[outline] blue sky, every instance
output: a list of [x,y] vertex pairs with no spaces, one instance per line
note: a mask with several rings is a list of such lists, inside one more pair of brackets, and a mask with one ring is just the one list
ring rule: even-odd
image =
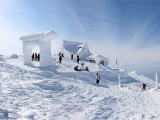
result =
[[1,35],[0,44],[0,54],[10,54],[15,53],[22,54],[22,44],[18,37],[29,33],[45,31],[52,30],[56,31],[58,34],[57,38],[53,41],[53,52],[57,52],[61,44],[63,39],[68,40],[87,42],[91,49],[91,51],[97,54],[101,54],[109,58],[112,64],[114,63],[116,58],[118,58],[121,64],[130,66],[139,65],[157,65],[160,60],[160,28],[160,2],[157,0],[0,0],[0,37]]

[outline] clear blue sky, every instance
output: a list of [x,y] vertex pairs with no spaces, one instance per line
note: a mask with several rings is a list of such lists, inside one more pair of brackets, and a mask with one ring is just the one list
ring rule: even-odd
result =
[[87,42],[91,50],[97,54],[101,54],[109,58],[113,62],[117,57],[121,64],[131,65],[150,65],[160,63],[160,53],[159,55],[160,47],[160,2],[157,0],[0,0],[0,54],[10,54],[15,53],[22,54],[22,44],[20,40],[19,42],[19,37],[28,33],[45,31],[52,30],[56,31],[58,33],[58,37],[53,42],[54,51],[52,52],[57,52],[57,50],[60,46],[63,39],[68,40]]

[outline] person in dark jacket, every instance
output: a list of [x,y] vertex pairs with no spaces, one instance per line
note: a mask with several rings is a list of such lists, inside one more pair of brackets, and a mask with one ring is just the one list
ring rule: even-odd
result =
[[89,69],[87,65],[85,68],[85,71],[89,72]]
[[80,58],[78,54],[77,57],[77,62],[79,65]]
[[35,56],[33,52],[32,57],[32,61],[34,61],[34,58]]
[[75,66],[74,69],[76,71],[80,71],[82,70],[77,67],[79,66]]
[[145,90],[147,85],[144,83],[142,83],[142,90]]
[[101,79],[99,74],[97,72],[96,75],[96,83],[99,84],[100,79]]
[[59,58],[59,62],[60,64],[62,60],[62,56],[60,54]]
[[40,61],[40,52],[37,57],[37,60]]
[[71,60],[73,60],[73,54],[71,54]]

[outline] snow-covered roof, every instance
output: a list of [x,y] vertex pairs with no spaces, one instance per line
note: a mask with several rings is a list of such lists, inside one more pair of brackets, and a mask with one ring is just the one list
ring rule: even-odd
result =
[[39,40],[50,40],[54,39],[57,35],[57,33],[53,31],[48,31],[46,32],[37,33],[26,35],[21,37],[20,40],[24,41],[28,41]]

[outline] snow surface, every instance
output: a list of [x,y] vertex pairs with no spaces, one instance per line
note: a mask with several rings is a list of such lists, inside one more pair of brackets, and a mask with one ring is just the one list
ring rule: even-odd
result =
[[5,61],[4,56],[2,55],[0,55],[0,61]]
[[[7,59],[4,61],[0,61],[0,104],[0,119],[19,120],[160,120],[160,91],[152,88],[156,87],[153,81],[135,72],[121,71],[120,75],[123,83],[122,88],[118,88],[117,72],[109,70],[106,67],[82,61],[86,64],[84,65],[89,67],[90,72],[80,71],[82,72],[74,72],[73,67],[78,64],[73,61],[66,59],[62,59],[62,64],[56,63],[55,67],[44,69],[34,68],[27,66],[23,65],[23,61],[21,57],[17,59]],[[101,75],[101,80],[99,85],[95,84],[95,75],[97,71]],[[147,83],[148,87],[146,91],[141,91],[141,83],[142,81]]]

